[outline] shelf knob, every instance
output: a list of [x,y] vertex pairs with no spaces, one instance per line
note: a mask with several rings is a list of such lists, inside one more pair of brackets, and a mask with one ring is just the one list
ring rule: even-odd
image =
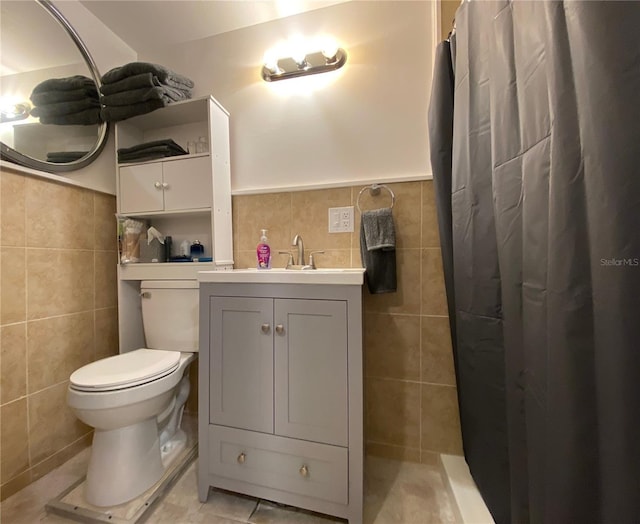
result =
[[246,459],[246,454],[243,452],[242,452],[238,455],[237,459],[237,462],[240,464],[244,464]]
[[276,332],[280,335],[282,335],[284,332],[284,326],[282,324],[278,324],[276,327]]
[[157,180],[154,184],[154,186],[156,189],[160,189],[162,188],[162,184],[158,181]]
[[303,464],[299,470],[300,475],[303,477],[307,478],[309,475],[309,470],[306,464]]
[[162,188],[164,189],[168,189],[169,188],[169,184],[167,182],[163,182],[162,184]]
[[265,323],[261,325],[261,331],[266,334],[267,333],[269,333],[270,329],[270,324],[266,323]]

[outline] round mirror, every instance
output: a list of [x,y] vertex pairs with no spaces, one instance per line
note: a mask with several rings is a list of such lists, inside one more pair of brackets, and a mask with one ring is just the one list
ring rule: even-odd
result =
[[0,5],[0,46],[2,50],[0,68],[0,143],[2,159],[35,169],[54,173],[70,171],[84,167],[96,158],[104,146],[108,133],[108,123],[101,122],[99,96],[100,74],[88,50],[71,25],[48,0],[1,0]]

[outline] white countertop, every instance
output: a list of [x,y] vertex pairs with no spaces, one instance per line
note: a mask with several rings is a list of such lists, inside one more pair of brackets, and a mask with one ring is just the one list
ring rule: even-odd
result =
[[365,268],[326,268],[325,269],[305,270],[270,269],[266,270],[248,269],[238,269],[223,271],[198,271],[198,281],[203,282],[226,283],[270,283],[293,284],[317,284],[340,285],[363,285]]

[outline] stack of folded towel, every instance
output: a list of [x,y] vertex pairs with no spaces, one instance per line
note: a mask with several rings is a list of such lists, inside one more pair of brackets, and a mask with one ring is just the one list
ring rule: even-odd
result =
[[121,148],[117,150],[119,163],[136,162],[150,160],[158,158],[189,154],[184,149],[171,139],[164,139],[140,144],[127,148]]
[[143,62],[134,62],[112,69],[103,75],[101,88],[102,118],[106,121],[118,121],[156,110],[171,103],[192,98],[193,81],[160,65]]
[[396,244],[395,229],[391,208],[384,208],[361,213],[360,247],[362,262],[366,270],[366,279],[369,292],[373,294],[393,292],[397,291],[396,262],[396,255],[395,248]]
[[100,103],[95,82],[88,77],[77,75],[69,77],[48,79],[42,82],[33,89],[30,98],[34,106],[30,114],[38,118],[44,124],[69,125],[92,125],[100,123]]

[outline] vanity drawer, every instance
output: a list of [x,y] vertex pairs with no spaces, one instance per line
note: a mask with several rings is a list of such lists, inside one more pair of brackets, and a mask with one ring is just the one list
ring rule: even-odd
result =
[[343,504],[348,504],[348,452],[345,448],[218,426],[209,425],[209,473],[253,484]]

